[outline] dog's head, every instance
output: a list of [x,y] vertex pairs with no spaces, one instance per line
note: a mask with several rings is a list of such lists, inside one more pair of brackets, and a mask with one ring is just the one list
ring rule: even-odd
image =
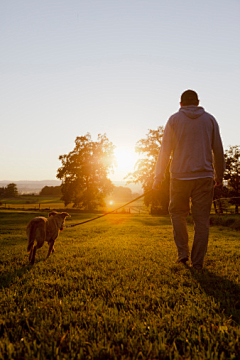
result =
[[68,213],[64,212],[59,213],[55,211],[53,211],[48,214],[50,216],[48,217],[54,216],[55,222],[56,220],[57,225],[61,232],[63,229],[63,227],[65,223],[65,218],[67,217],[71,217]]

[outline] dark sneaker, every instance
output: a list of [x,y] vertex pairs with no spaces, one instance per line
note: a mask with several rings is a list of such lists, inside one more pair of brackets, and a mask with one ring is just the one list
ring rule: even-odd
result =
[[181,263],[185,265],[188,260],[189,260],[188,257],[185,257],[179,260],[178,258],[177,263]]
[[196,272],[202,272],[203,271],[203,267],[202,267],[198,265],[194,265],[196,266],[192,265],[191,264],[190,269]]

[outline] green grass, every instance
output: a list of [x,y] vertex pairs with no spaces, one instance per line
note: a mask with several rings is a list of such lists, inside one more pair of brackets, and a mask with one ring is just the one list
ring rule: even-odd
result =
[[[1,228],[0,233],[1,253],[0,268],[0,359],[180,359],[240,359],[240,287],[239,283],[240,265],[239,233],[223,227],[211,227],[209,246],[203,273],[193,273],[189,268],[175,264],[176,252],[172,237],[172,228],[168,217],[152,217],[148,215],[110,215],[95,221],[80,226],[64,229],[57,240],[55,253],[46,261],[47,244],[37,252],[35,265],[29,267],[25,231],[27,223],[37,213],[0,211]],[[72,218],[66,220],[66,224],[73,224],[90,217],[89,214],[72,214]],[[193,234],[193,226],[189,225],[190,239]]]
[[60,200],[60,196],[34,196],[28,195],[30,196],[23,195],[25,196],[20,196],[16,198],[1,199],[0,201],[1,205],[1,209],[10,209],[33,210],[31,209],[39,210],[49,208],[54,209],[64,208],[64,202]]
[[16,204],[14,205],[20,204],[24,204],[28,203],[30,204],[49,203],[62,203],[63,205],[63,201],[60,200],[60,196],[31,196],[33,195],[26,196],[28,195],[21,196],[21,195],[15,198],[11,198],[1,199],[1,202],[4,204]]

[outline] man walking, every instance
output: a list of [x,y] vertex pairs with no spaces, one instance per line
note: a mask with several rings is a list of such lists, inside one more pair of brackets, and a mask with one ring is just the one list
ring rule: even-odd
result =
[[185,264],[189,258],[188,234],[187,229],[186,219],[190,209],[189,204],[191,198],[191,207],[194,224],[194,237],[191,255],[191,262],[193,267],[198,270],[202,270],[205,254],[206,256],[209,233],[209,219],[213,196],[214,181],[215,179],[215,186],[221,186],[225,168],[224,155],[222,143],[217,122],[214,117],[199,106],[199,101],[197,93],[192,90],[187,90],[181,96],[179,111],[171,116],[168,121],[165,128],[161,148],[158,157],[155,173],[155,180],[153,185],[153,189],[158,189],[164,177],[166,168],[171,156],[170,176],[171,174],[170,187],[170,198],[169,211],[173,227],[173,233],[178,253],[178,261]]

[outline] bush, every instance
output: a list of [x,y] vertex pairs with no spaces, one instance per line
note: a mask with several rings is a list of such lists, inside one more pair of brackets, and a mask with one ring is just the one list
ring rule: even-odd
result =
[[[236,229],[238,226],[237,224],[239,223],[240,223],[240,220],[238,215],[224,215],[220,216],[218,215],[216,216],[210,216],[210,225],[224,226]],[[239,228],[240,228],[240,224],[239,224]]]
[[[210,219],[210,226],[223,226],[231,228],[236,230],[240,230],[240,217],[238,214],[234,215],[230,215],[224,214],[226,215],[211,215],[209,221]],[[191,215],[190,214],[187,218],[187,223],[192,224],[194,223]]]

